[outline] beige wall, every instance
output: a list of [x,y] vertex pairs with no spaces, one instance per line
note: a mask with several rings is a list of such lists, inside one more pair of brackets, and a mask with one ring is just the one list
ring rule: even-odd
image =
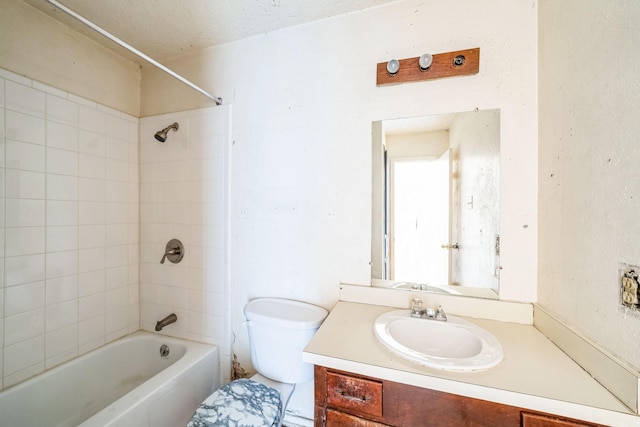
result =
[[19,0],[1,0],[0,5],[0,67],[76,95],[138,117],[140,112],[140,68],[137,64],[122,57],[49,17]]
[[584,2],[580,0],[555,1],[544,0],[539,3],[539,151],[540,159],[539,182],[539,203],[540,221],[538,299],[541,304],[638,369],[640,365],[640,315],[622,310],[619,300],[618,262],[640,265],[640,219],[640,175],[639,171],[640,93],[638,74],[640,58],[636,53],[640,44],[640,3],[634,0]]

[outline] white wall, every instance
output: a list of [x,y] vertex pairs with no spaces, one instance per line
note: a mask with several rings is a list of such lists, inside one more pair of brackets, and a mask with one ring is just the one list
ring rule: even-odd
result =
[[0,366],[1,386],[9,386],[138,329],[138,119],[54,88],[0,69],[0,222],[3,226],[0,256]]
[[[227,260],[228,158],[230,143],[231,106],[222,106],[150,117],[141,120],[140,129],[141,201],[140,317],[142,329],[153,331],[157,321],[172,313],[177,315],[178,321],[162,330],[164,334],[217,345],[221,351],[221,380],[230,381],[229,291],[227,277]],[[179,239],[185,247],[184,258],[175,265],[168,260],[160,264],[167,242],[174,238]],[[154,139],[155,132],[175,122],[179,124],[179,131],[170,131],[165,144]]]
[[0,67],[84,98],[132,115],[138,117],[140,110],[140,66],[128,60],[53,19],[20,0],[1,0],[0,5]]
[[[238,337],[235,347],[246,365],[248,357],[242,307],[249,299],[265,295],[305,300],[330,308],[338,298],[338,282],[370,283],[371,195],[371,124],[373,120],[479,109],[500,108],[502,121],[501,198],[502,265],[501,298],[508,300],[535,301],[536,295],[537,220],[537,11],[535,2],[504,0],[455,0],[450,2],[406,0],[376,8],[286,29],[208,49],[201,54],[170,60],[169,66],[234,106],[231,188],[231,256],[232,326]],[[390,59],[414,57],[428,51],[435,53],[481,47],[480,71],[479,75],[376,88],[376,63]],[[145,116],[208,105],[208,100],[150,68],[143,68],[141,115]]]
[[620,309],[618,262],[640,265],[640,220],[640,185],[638,136],[640,132],[640,88],[638,77],[640,58],[636,53],[640,42],[640,4],[633,0],[584,2],[577,0],[562,1],[542,0],[539,12],[539,47],[540,187],[539,303],[640,370],[640,315]]

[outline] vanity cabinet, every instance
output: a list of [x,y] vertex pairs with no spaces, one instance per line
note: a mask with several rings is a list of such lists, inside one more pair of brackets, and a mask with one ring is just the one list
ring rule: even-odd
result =
[[595,427],[599,425],[527,410],[520,408],[496,403],[378,379],[326,368],[321,366],[315,366],[315,427],[418,427],[423,426],[454,427],[475,426],[498,427],[502,426],[525,427]]

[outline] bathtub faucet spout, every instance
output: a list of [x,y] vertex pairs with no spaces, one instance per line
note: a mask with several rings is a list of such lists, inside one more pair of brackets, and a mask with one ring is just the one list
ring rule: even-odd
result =
[[176,322],[177,321],[177,317],[176,315],[172,313],[172,314],[157,322],[155,327],[155,331],[160,331],[165,327],[172,323]]

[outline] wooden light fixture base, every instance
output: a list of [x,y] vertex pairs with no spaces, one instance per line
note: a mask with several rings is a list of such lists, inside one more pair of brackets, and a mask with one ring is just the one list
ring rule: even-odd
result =
[[387,62],[382,62],[377,64],[377,86],[422,81],[442,78],[476,74],[479,72],[480,48],[469,49],[443,53],[433,55],[433,60],[431,66],[425,71],[421,70],[419,64],[419,57],[410,58],[399,60],[400,66],[398,72],[394,75],[390,75],[387,70]]

